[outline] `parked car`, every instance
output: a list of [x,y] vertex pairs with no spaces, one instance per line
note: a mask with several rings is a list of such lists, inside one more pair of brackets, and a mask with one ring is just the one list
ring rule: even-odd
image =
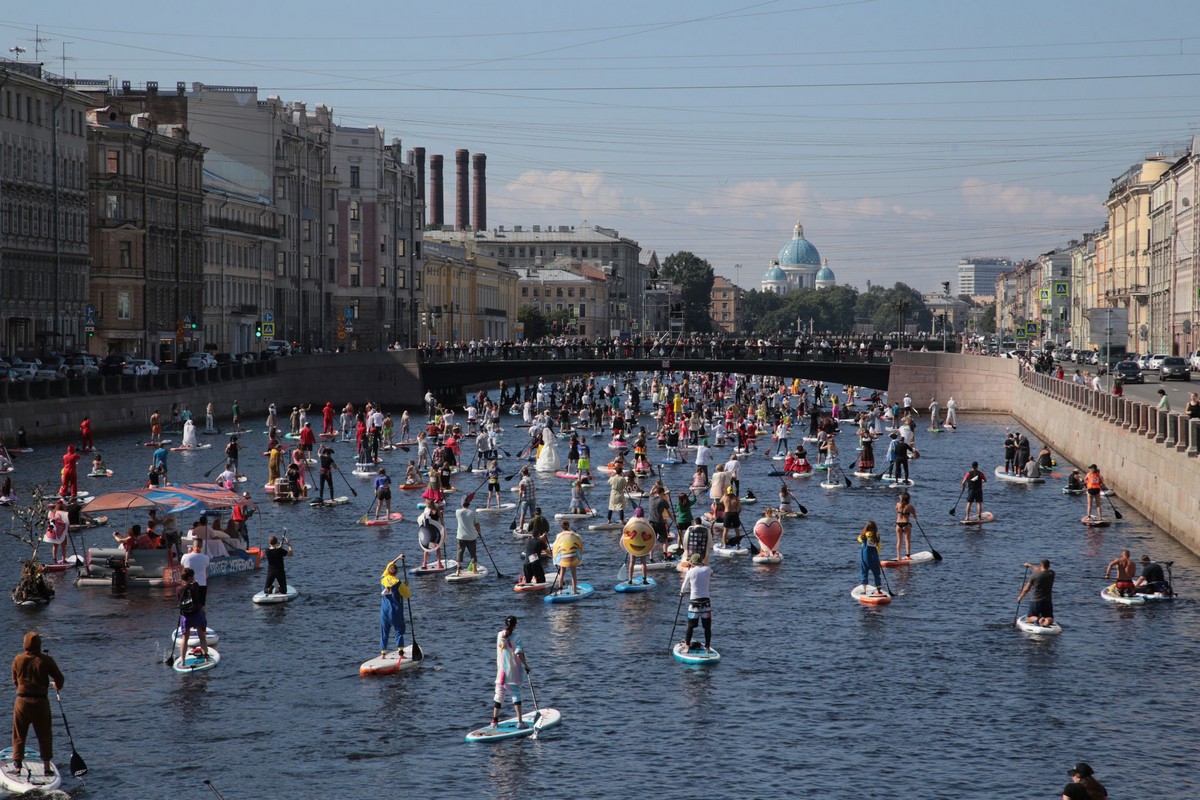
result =
[[1190,382],[1191,378],[1191,369],[1188,363],[1184,358],[1175,356],[1167,356],[1162,359],[1159,366],[1159,381],[1162,382],[1172,378],[1176,378]]
[[123,374],[124,365],[131,357],[124,354],[111,354],[106,356],[101,364],[100,369],[102,375],[119,375]]
[[148,359],[130,358],[125,361],[122,370],[122,375],[157,375],[160,371],[160,367],[152,361]]
[[215,359],[210,353],[192,353],[187,358],[183,368],[196,370],[216,368],[217,364]]
[[236,361],[235,357],[230,353],[217,353],[213,356],[219,366],[229,365],[235,363]]
[[19,382],[20,379],[15,370],[7,366],[0,366],[0,383],[12,383]]
[[242,363],[247,364],[252,363],[258,359],[258,354],[248,351],[235,354],[234,358]]
[[60,356],[51,356],[41,363],[35,375],[35,380],[56,380],[65,379],[68,375],[68,370],[64,358]]
[[1142,370],[1135,361],[1122,361],[1117,364],[1114,369],[1114,374],[1125,383],[1136,383],[1140,384],[1144,383],[1144,378]]
[[289,355],[290,351],[290,346],[286,341],[278,339],[271,339],[266,346],[266,352],[272,357],[280,357]]
[[1163,360],[1169,356],[1166,354],[1153,354],[1148,359],[1146,368],[1150,370],[1159,370]]
[[74,356],[68,356],[65,361],[68,368],[69,377],[77,378],[82,377],[92,377],[100,374],[100,369],[94,357],[89,355],[78,355]]
[[1189,360],[1189,364],[1194,371],[1200,370],[1200,350],[1195,350],[1190,356]]

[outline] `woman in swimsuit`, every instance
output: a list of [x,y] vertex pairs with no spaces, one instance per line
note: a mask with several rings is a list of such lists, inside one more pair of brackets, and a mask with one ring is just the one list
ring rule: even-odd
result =
[[911,557],[911,536],[912,524],[911,520],[916,518],[916,508],[911,504],[909,492],[901,492],[896,507],[897,515],[895,525],[897,538],[896,545],[896,560],[902,559],[901,550],[903,544],[903,557]]

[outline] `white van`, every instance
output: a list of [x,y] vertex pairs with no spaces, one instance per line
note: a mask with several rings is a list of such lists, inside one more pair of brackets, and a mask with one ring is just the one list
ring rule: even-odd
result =
[[1194,370],[1200,370],[1200,350],[1196,350],[1189,356],[1189,365]]

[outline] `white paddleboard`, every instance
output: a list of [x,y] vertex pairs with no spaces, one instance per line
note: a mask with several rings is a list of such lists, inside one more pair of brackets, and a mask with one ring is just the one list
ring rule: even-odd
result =
[[488,569],[483,564],[477,564],[475,571],[469,571],[464,568],[460,573],[450,573],[445,576],[448,583],[455,583],[472,581],[481,579],[485,577],[489,574]]
[[902,557],[898,559],[884,559],[880,561],[883,567],[899,567],[927,563],[934,561],[934,554],[930,551],[919,551],[908,557]]
[[616,522],[605,522],[587,526],[589,531],[601,531],[622,530],[624,526],[624,523]]
[[47,776],[43,774],[43,765],[37,749],[36,737],[26,738],[26,752],[21,771],[17,773],[12,770],[13,751],[11,746],[0,750],[0,786],[10,793],[21,794],[28,792],[48,792],[56,789],[62,784],[61,775],[56,764],[51,761],[51,774]]
[[413,659],[413,648],[411,645],[403,648],[403,658],[400,651],[396,650],[368,660],[361,664],[359,670],[360,675],[388,675],[411,669],[421,664],[427,654],[422,647],[422,659]]
[[493,506],[489,508],[480,508],[476,509],[476,513],[493,513],[515,509],[517,503],[509,503],[502,503],[499,507]]
[[328,500],[314,500],[310,502],[310,506],[316,508],[331,507],[348,504],[349,502],[349,497],[345,496],[341,496]]
[[865,587],[860,584],[854,587],[851,592],[851,596],[863,605],[884,605],[889,604],[892,600],[891,596],[882,589],[873,585],[867,584]]
[[458,562],[452,559],[449,559],[438,562],[434,562],[425,567],[418,566],[409,569],[409,574],[417,575],[438,574],[452,570],[458,566]]
[[1062,633],[1062,628],[1056,621],[1049,627],[1042,626],[1028,620],[1024,615],[1016,619],[1016,625],[1021,631],[1035,635],[1058,635]]
[[747,555],[751,552],[748,547],[738,546],[727,546],[719,544],[714,544],[712,548],[713,552],[724,557],[733,557]]
[[596,512],[594,510],[587,513],[557,513],[553,516],[555,520],[578,520],[592,518],[596,516]]
[[277,586],[275,591],[270,594],[263,592],[259,592],[253,595],[252,600],[253,603],[263,605],[285,603],[294,599],[299,595],[297,590],[290,582],[286,592],[279,592]]
[[752,557],[752,563],[760,565],[776,565],[781,564],[783,559],[782,555],[771,555],[771,556],[760,554]]
[[221,655],[210,645],[207,657],[194,652],[195,648],[189,652],[185,661],[176,656],[173,662],[173,668],[175,672],[183,674],[205,671],[212,669],[220,663]]
[[[206,639],[207,643],[210,647],[215,646],[220,642],[220,635],[211,628],[206,628]],[[182,634],[181,630],[177,627],[172,633],[171,638],[171,644],[173,649],[177,652],[179,647],[179,640]],[[189,634],[187,646],[191,649],[200,645],[199,638],[194,628]]]
[[1146,597],[1138,595],[1128,596],[1123,596],[1118,592],[1115,583],[1103,588],[1100,593],[1101,598],[1112,603],[1129,606],[1142,605],[1146,604]]
[[521,720],[528,726],[524,728],[518,727],[518,721],[516,717],[499,722],[495,728],[487,726],[469,732],[464,739],[468,742],[493,742],[530,736],[535,732],[558,725],[561,721],[561,713],[557,710],[550,707],[524,713]]

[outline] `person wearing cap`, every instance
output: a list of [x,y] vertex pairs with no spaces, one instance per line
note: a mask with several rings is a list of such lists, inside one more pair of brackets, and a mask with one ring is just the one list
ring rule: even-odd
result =
[[739,530],[741,525],[740,518],[741,502],[733,486],[728,486],[723,502],[724,512],[722,519],[723,524],[722,539],[722,544],[727,545],[732,532],[732,536],[740,538]]
[[1071,782],[1064,787],[1062,795],[1063,800],[1107,800],[1108,796],[1106,789],[1094,776],[1094,771],[1087,763],[1081,762],[1068,770],[1068,774],[1071,778]]
[[506,699],[512,702],[515,710],[519,728],[529,727],[523,718],[521,689],[525,673],[531,672],[524,653],[521,641],[515,633],[518,622],[516,616],[508,616],[504,622],[504,628],[498,633],[496,641],[496,664],[497,670],[494,695],[491,728],[495,729],[499,723],[500,708]]
[[375,507],[373,513],[375,519],[380,519],[380,510],[386,506],[386,518],[390,519],[391,515],[391,480],[387,473],[385,468],[380,467],[374,483],[374,488],[376,500]]
[[[1143,554],[1140,559],[1141,574],[1134,582],[1138,593],[1149,594],[1154,594],[1158,593],[1169,594],[1171,590],[1170,582],[1166,578],[1162,565],[1152,561],[1148,555]],[[1172,562],[1165,562],[1170,566]]]
[[698,623],[703,626],[704,642],[703,649],[707,652],[711,645],[712,630],[711,625],[712,612],[710,594],[712,568],[703,562],[703,557],[698,551],[689,556],[690,567],[684,576],[679,593],[681,598],[686,592],[690,592],[687,616],[688,620],[683,644],[689,652],[692,648],[692,637]]
[[51,775],[53,752],[52,710],[48,696],[50,685],[58,692],[64,686],[64,676],[53,658],[42,652],[42,641],[38,632],[31,631],[24,634],[23,651],[14,658],[11,669],[16,691],[13,712],[12,743],[12,771],[17,774],[21,773],[28,731],[31,725],[37,738],[45,776]]
[[[1087,496],[1087,519],[1102,520],[1103,507],[1101,497],[1104,486],[1104,480],[1096,464],[1092,464],[1088,466],[1088,471],[1084,478],[1084,484]],[[1093,515],[1093,506],[1096,510]]]
[[406,633],[403,600],[409,596],[409,588],[401,576],[397,564],[403,558],[402,554],[386,565],[380,579],[381,589],[380,624],[380,643],[381,657],[386,656],[389,635],[394,628],[397,655],[399,659],[403,659],[404,637]]
[[299,450],[304,453],[306,458],[311,457],[316,440],[316,435],[311,427],[311,423],[306,422],[300,431],[299,436]]
[[250,540],[247,525],[248,520],[255,512],[255,508],[248,492],[242,492],[242,499],[246,501],[233,507],[231,515],[231,532],[248,545]]

